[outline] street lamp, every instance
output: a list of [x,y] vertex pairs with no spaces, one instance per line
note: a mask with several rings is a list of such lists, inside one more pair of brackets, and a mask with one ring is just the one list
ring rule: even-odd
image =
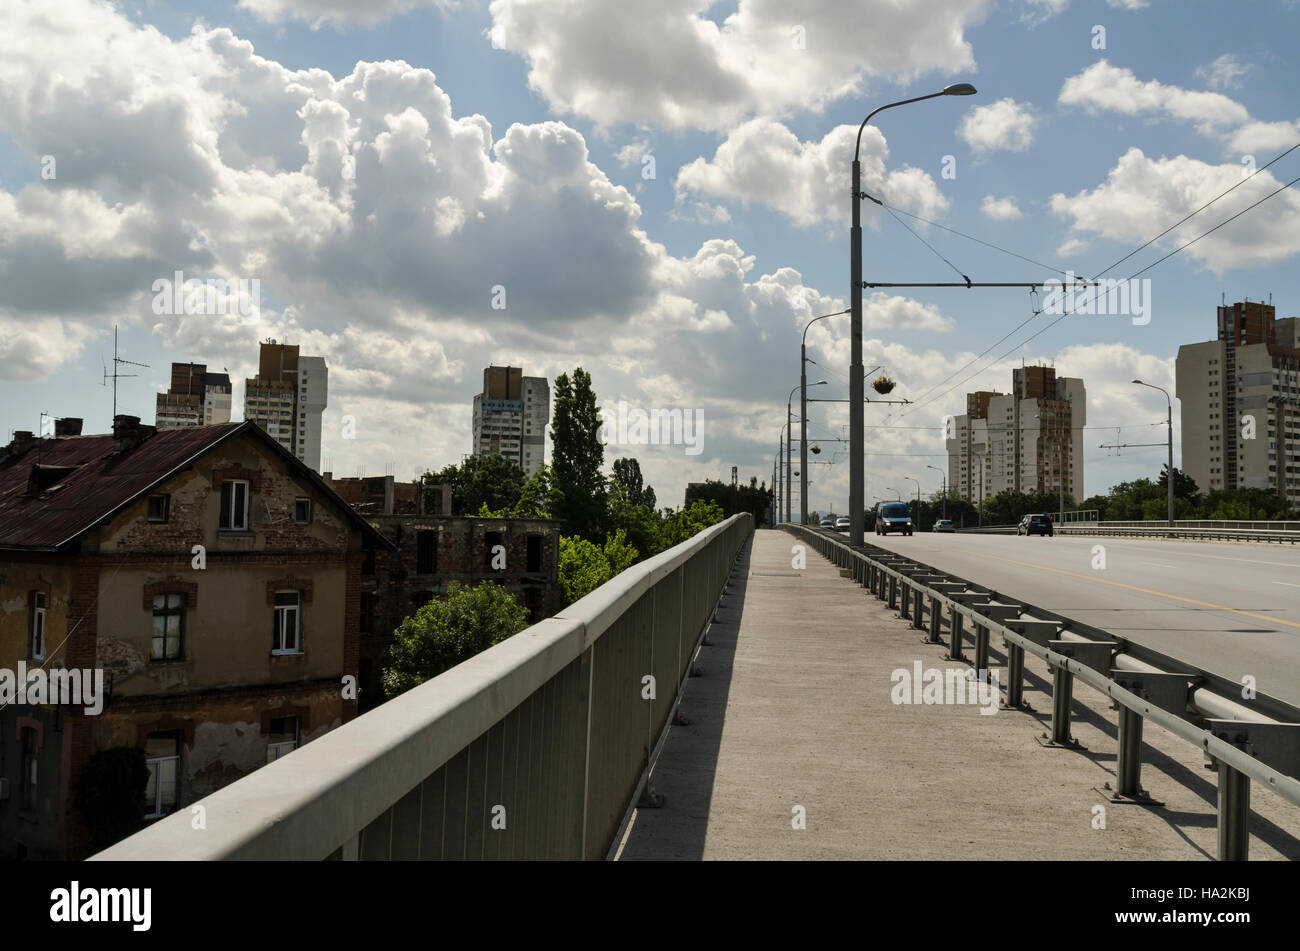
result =
[[896,497],[895,501],[901,501],[901,493],[897,489],[890,487],[886,487],[886,491],[893,491],[896,493]]
[[915,524],[919,526],[920,506],[920,481],[912,477],[903,477],[907,480],[916,482],[917,486],[917,500],[916,511],[914,519]]
[[927,464],[926,468],[930,468],[940,472],[943,480],[942,499],[942,518],[946,519],[946,471],[932,465]]
[[[801,365],[801,384],[791,389],[787,402],[787,425],[791,419],[791,405],[793,394],[796,390],[801,391],[801,464],[799,473],[801,480],[801,506],[802,520],[800,524],[806,524],[806,473],[807,469],[806,448],[806,386],[826,385],[827,381],[823,380],[808,385]],[[786,468],[786,511],[787,521],[791,516],[791,454],[787,451]],[[790,432],[791,440],[794,435]]]
[[865,456],[864,413],[864,379],[862,359],[862,237],[860,217],[861,185],[860,144],[865,127],[875,115],[884,110],[941,96],[964,96],[976,94],[976,89],[969,83],[958,83],[947,87],[940,92],[891,103],[876,109],[863,120],[858,131],[851,173],[851,359],[849,387],[850,415],[850,542],[859,545],[864,543],[864,508],[863,504]]
[[1173,529],[1175,516],[1174,493],[1172,422],[1172,401],[1167,391],[1160,387],[1135,379],[1132,383],[1159,390],[1167,397],[1168,450],[1167,481],[1168,528]]
[[806,424],[807,420],[806,393],[806,367],[808,360],[806,356],[806,336],[809,328],[819,320],[848,313],[848,309],[814,318],[804,327],[801,340],[801,366],[800,370],[801,386],[801,513],[800,524],[808,524],[807,488],[807,441]]

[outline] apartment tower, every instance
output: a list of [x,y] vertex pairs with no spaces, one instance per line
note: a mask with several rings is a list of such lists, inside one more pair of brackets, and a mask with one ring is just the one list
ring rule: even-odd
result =
[[545,431],[550,419],[549,384],[545,377],[523,377],[521,368],[490,366],[484,370],[483,390],[473,398],[473,455],[499,455],[518,463],[530,478],[544,463]]
[[323,358],[301,356],[297,345],[280,344],[271,338],[260,345],[258,376],[246,380],[244,416],[267,431],[279,444],[313,470],[319,472],[320,464],[322,415],[327,403],[327,368]]

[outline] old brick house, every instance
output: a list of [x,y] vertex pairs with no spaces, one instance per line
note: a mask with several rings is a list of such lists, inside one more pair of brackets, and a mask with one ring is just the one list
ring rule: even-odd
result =
[[7,703],[0,717],[0,851],[30,857],[78,856],[86,851],[89,830],[73,804],[78,774],[93,752],[118,745],[144,748],[150,772],[145,811],[154,817],[184,806],[355,716],[358,667],[362,565],[389,544],[333,492],[329,485],[251,422],[157,431],[133,417],[118,416],[111,435],[63,436],[35,441],[25,432],[0,449],[0,668],[103,669],[109,699],[97,716],[80,707]]
[[390,511],[385,514],[365,514],[367,521],[391,543],[392,550],[377,550],[363,568],[361,603],[361,648],[360,663],[363,713],[383,700],[380,679],[396,627],[426,603],[444,594],[453,582],[471,586],[487,580],[503,585],[528,610],[531,624],[552,616],[563,606],[563,592],[558,579],[560,522],[548,519],[536,519],[397,514]]

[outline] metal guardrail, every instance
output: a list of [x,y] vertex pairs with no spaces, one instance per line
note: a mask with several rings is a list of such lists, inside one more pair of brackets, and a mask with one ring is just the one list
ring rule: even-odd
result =
[[1054,526],[1057,532],[1082,535],[1186,538],[1193,539],[1253,541],[1288,543],[1300,543],[1300,522],[1288,521],[1176,520],[1172,529],[1163,521],[1106,521],[1091,523],[1065,523]]
[[989,636],[1000,634],[1007,649],[1006,705],[1017,708],[1023,704],[1024,660],[1026,651],[1044,660],[1053,672],[1052,745],[1070,746],[1070,706],[1075,678],[1109,696],[1120,709],[1116,800],[1146,802],[1140,783],[1143,721],[1148,719],[1202,749],[1218,769],[1218,855],[1222,861],[1248,858],[1251,780],[1261,783],[1295,806],[1300,804],[1300,710],[1264,694],[1242,699],[1241,685],[1116,636],[1015,599],[1002,600],[997,592],[874,545],[857,547],[830,532],[787,523],[781,527],[806,540],[839,567],[849,569],[857,581],[919,628],[928,599],[929,642],[939,644],[942,613],[950,614],[950,659],[965,660],[963,627],[968,620],[974,628],[976,670],[988,670]]
[[741,513],[618,575],[568,608],[97,854],[93,860],[258,859],[600,859],[608,855],[642,790],[724,586],[753,527],[752,515]]

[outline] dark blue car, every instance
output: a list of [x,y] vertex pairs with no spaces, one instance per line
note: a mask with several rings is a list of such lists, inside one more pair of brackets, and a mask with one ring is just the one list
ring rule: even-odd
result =
[[892,532],[899,532],[910,536],[913,532],[913,525],[909,508],[906,503],[898,502],[882,504],[877,511],[876,528],[876,535],[886,535]]

